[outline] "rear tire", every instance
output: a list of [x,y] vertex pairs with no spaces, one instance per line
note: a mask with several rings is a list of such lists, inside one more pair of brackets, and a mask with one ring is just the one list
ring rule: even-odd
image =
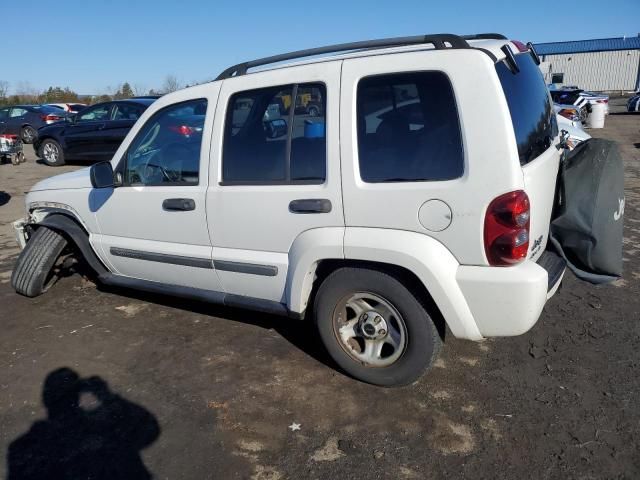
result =
[[67,240],[57,232],[46,227],[40,227],[33,234],[18,258],[11,279],[12,287],[20,294],[29,297],[35,297],[47,291],[51,271],[57,259],[67,245]]
[[325,348],[333,360],[348,374],[364,382],[386,387],[406,385],[416,381],[434,361],[442,343],[437,329],[422,303],[401,281],[383,271],[366,268],[341,268],[329,275],[322,283],[315,298],[314,307],[315,323]]
[[32,143],[36,140],[37,136],[37,131],[32,127],[28,125],[24,126],[21,130],[21,138],[24,144],[30,144]]
[[45,139],[41,144],[38,153],[39,157],[49,166],[61,166],[65,164],[64,152],[60,144],[56,141],[52,139]]

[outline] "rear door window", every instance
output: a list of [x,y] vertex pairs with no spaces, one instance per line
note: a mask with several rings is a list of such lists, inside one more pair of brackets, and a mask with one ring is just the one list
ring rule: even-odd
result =
[[83,111],[78,117],[78,122],[100,121],[104,121],[109,119],[109,112],[111,108],[111,104],[106,104],[88,108]]
[[361,178],[366,182],[407,182],[448,180],[460,177],[464,169],[464,156],[458,115],[451,83],[443,72],[415,72],[367,77],[359,82],[357,96],[358,152]]
[[112,114],[112,120],[131,120],[135,121],[140,117],[144,109],[138,105],[132,104],[120,103],[115,105]]
[[28,110],[24,108],[19,107],[15,107],[11,109],[10,116],[12,118],[21,117],[27,114]]
[[229,102],[226,118],[223,151],[223,184],[251,184],[324,183],[326,175],[326,150],[325,127],[326,89],[323,84],[301,84],[272,87],[241,92],[232,96]]
[[514,74],[503,61],[496,64],[496,70],[506,97],[515,134],[520,162],[523,166],[535,159],[550,146],[558,131],[557,124],[549,93],[541,72],[529,53],[514,55],[520,71]]

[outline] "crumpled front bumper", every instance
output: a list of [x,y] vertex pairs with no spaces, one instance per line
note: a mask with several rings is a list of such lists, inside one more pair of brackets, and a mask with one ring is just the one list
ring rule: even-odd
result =
[[27,224],[27,220],[23,218],[13,222],[12,224],[14,231],[15,237],[20,249],[24,249],[26,245],[27,239],[26,229],[25,228]]

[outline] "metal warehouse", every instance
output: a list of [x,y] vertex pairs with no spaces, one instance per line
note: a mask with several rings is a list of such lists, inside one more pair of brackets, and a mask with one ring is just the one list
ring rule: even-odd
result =
[[541,68],[547,82],[559,85],[575,85],[586,90],[597,91],[614,91],[627,92],[640,88],[640,35],[636,37],[627,37],[573,41],[544,43],[536,44],[535,47],[542,60]]

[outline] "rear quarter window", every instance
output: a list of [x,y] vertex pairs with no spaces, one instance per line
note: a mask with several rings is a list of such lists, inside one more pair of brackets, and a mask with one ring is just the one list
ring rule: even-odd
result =
[[516,139],[520,163],[524,165],[532,161],[547,149],[557,134],[558,130],[555,115],[547,88],[542,74],[529,53],[515,55],[516,62],[520,70],[518,73],[512,73],[505,62],[499,62],[495,67],[507,101]]
[[372,76],[364,78],[358,83],[357,100],[358,149],[360,174],[363,181],[371,183],[388,182],[408,182],[450,180],[463,176],[464,159],[459,120],[452,86],[447,76],[441,72],[429,71]]

